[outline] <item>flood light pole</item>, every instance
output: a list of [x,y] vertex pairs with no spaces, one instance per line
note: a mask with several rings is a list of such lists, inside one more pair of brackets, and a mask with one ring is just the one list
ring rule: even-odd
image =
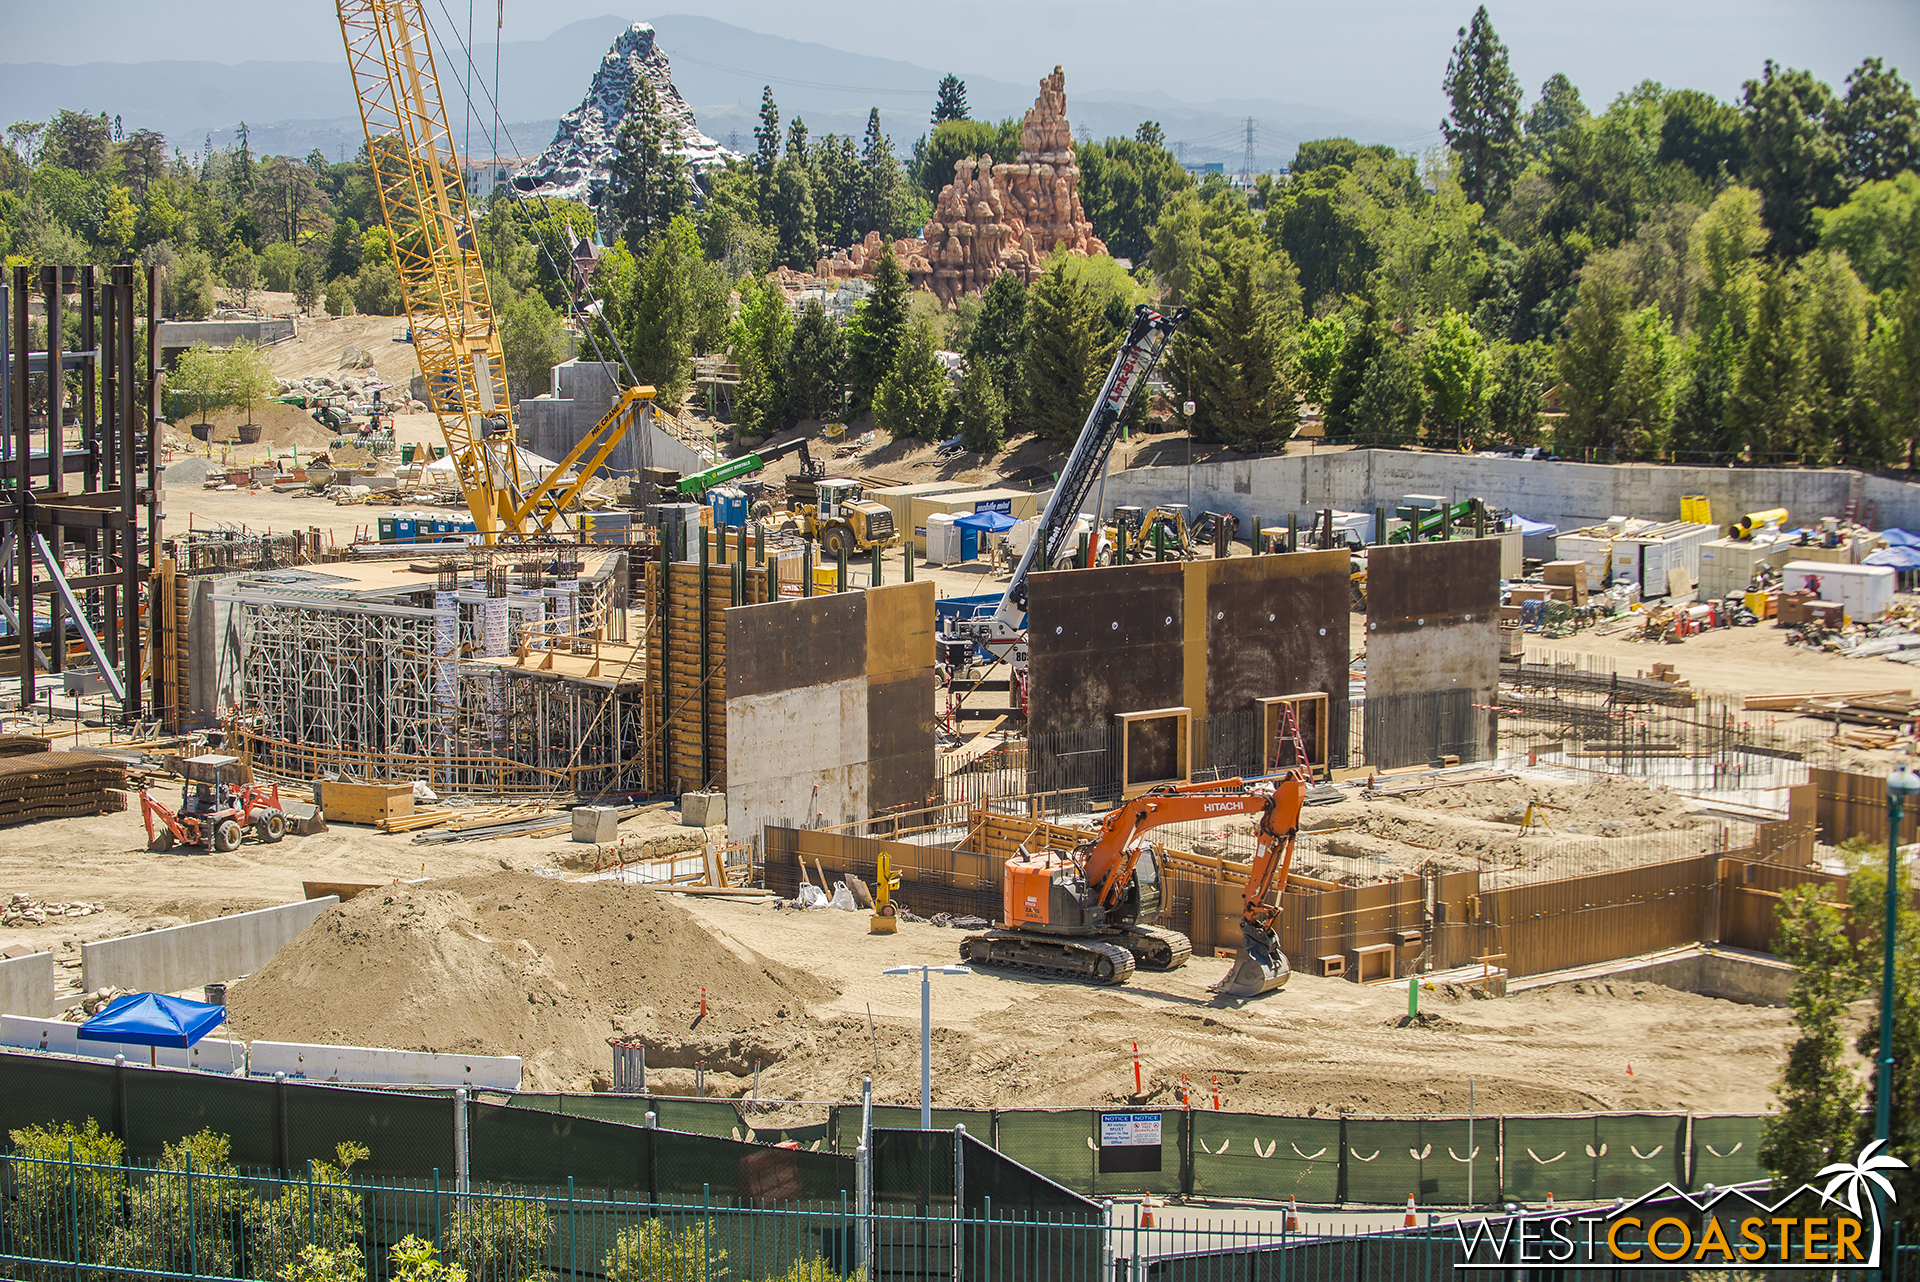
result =
[[970,967],[955,965],[935,966],[925,964],[918,966],[898,966],[886,968],[882,973],[886,975],[908,975],[918,972],[922,979],[921,1006],[921,1111],[920,1130],[931,1130],[931,1020],[930,977],[933,972],[948,975],[969,975],[973,973]]

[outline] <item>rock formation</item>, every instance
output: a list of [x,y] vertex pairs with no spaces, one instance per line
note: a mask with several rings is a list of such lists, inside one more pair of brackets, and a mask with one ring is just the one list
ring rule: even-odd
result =
[[[1077,192],[1079,178],[1066,111],[1063,70],[1058,67],[1040,83],[1040,94],[1023,119],[1021,152],[1015,162],[994,164],[990,157],[967,157],[956,162],[954,180],[943,189],[921,239],[894,241],[894,251],[915,286],[928,288],[949,306],[965,294],[984,290],[994,277],[1008,270],[1031,282],[1055,249],[1086,255],[1107,253],[1104,243],[1094,237]],[[870,232],[864,242],[818,263],[820,276],[868,276],[882,241],[879,234]]]
[[583,103],[561,119],[554,138],[542,155],[515,175],[513,181],[521,191],[595,203],[609,183],[617,139],[633,86],[640,77],[650,80],[662,111],[678,136],[677,151],[696,172],[723,165],[730,152],[699,131],[693,113],[673,83],[670,65],[650,24],[637,23],[619,35],[597,69]]

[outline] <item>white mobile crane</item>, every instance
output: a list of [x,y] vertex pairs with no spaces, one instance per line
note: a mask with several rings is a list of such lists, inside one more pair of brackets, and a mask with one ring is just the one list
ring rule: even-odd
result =
[[1060,476],[1032,540],[1028,543],[997,606],[992,611],[950,621],[942,641],[971,643],[1008,662],[1023,707],[1027,664],[1027,580],[1033,569],[1059,566],[1080,523],[1081,507],[1097,483],[1120,430],[1121,422],[1135,394],[1145,384],[1172,337],[1188,314],[1184,307],[1164,316],[1143,305],[1136,307],[1133,322]]

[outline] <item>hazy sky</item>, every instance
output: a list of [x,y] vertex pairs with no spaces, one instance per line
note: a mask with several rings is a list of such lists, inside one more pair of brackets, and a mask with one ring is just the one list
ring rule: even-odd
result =
[[[693,12],[748,28],[861,53],[1019,82],[1031,81],[1055,62],[1066,64],[1075,89],[1157,88],[1189,102],[1244,97],[1341,107],[1359,114],[1437,121],[1443,109],[1439,85],[1455,32],[1473,13],[1467,0],[1198,0],[1172,4],[1125,0],[979,0],[973,6],[885,3],[880,0],[705,0],[662,0],[664,12]],[[1596,109],[1643,77],[1733,98],[1768,58],[1811,70],[1837,88],[1864,56],[1881,56],[1912,79],[1920,75],[1920,0],[1617,0],[1580,4],[1557,0],[1498,0],[1489,9],[1530,99],[1548,74],[1566,72]],[[340,56],[333,6],[323,0],[92,0],[77,6],[0,0],[8,15],[0,62],[327,60]],[[613,13],[641,21],[655,15],[621,0],[505,0],[508,39],[538,39],[573,20]],[[443,5],[464,23],[468,0],[426,0],[431,10]],[[496,0],[471,0],[485,29]]]

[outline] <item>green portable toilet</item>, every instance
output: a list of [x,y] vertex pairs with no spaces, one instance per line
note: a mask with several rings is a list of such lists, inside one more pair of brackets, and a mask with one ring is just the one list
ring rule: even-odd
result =
[[417,448],[416,444],[408,443],[401,446],[401,456],[403,465],[412,465]]
[[378,537],[380,542],[385,543],[395,542],[396,536],[396,521],[394,515],[389,514],[378,517]]

